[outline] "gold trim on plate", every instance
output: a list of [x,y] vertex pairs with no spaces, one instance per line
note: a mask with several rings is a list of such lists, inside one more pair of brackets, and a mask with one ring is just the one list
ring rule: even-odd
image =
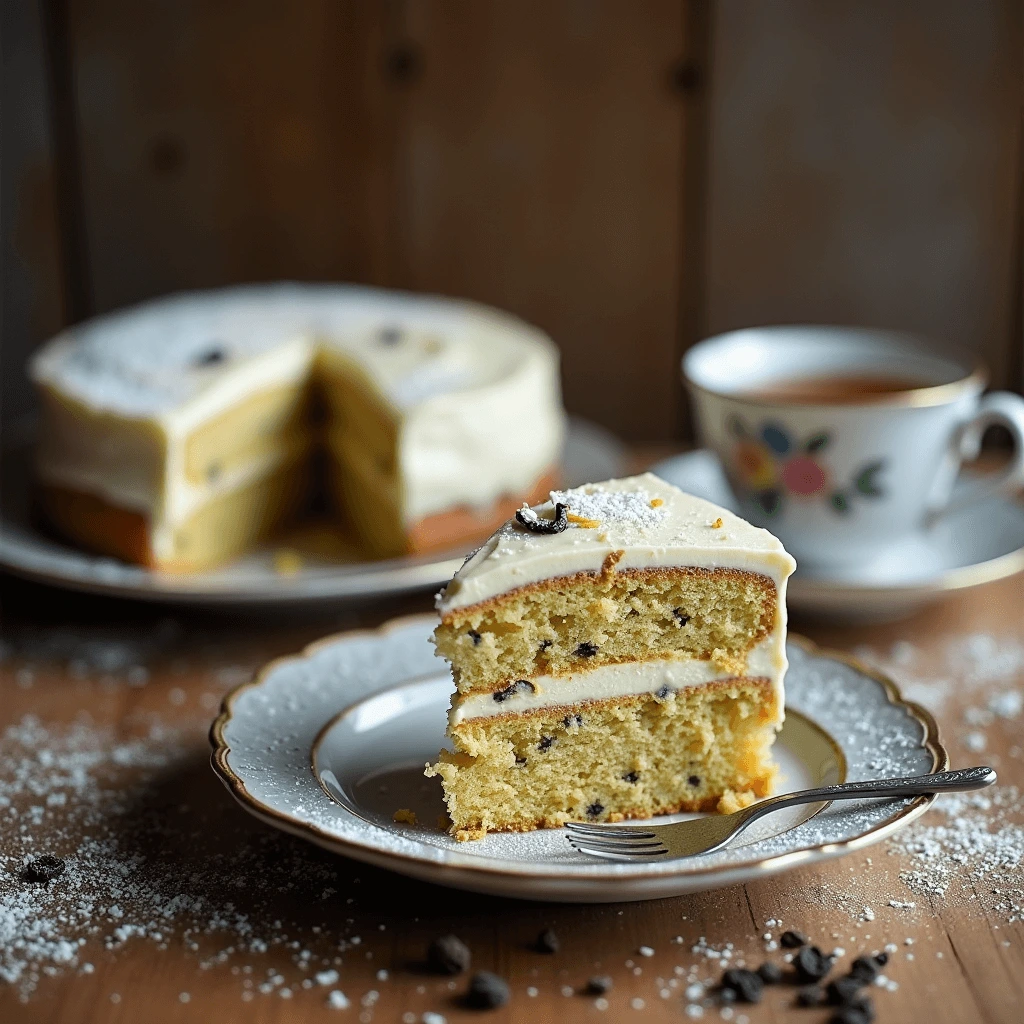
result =
[[[321,649],[348,638],[383,636],[417,622],[437,622],[434,614],[416,614],[390,620],[378,628],[345,631],[325,637],[305,647],[301,652],[272,660],[250,680],[232,689],[223,699],[221,712],[211,725],[209,736],[212,747],[211,766],[238,802],[258,818],[340,853],[387,868],[389,862],[402,861],[443,870],[444,865],[425,861],[414,855],[381,850],[348,840],[290,816],[257,800],[226,761],[231,750],[224,736],[236,700],[249,689],[260,686],[270,674],[285,664],[305,660]],[[755,871],[763,877],[808,862],[864,848],[877,842],[924,813],[935,799],[935,795],[920,796],[895,816],[852,839],[831,843],[827,842],[767,858],[735,862],[694,872],[680,871],[676,874],[708,877],[741,871]],[[787,638],[815,657],[825,657],[840,661],[881,684],[890,703],[905,708],[922,727],[922,744],[932,757],[931,773],[948,770],[949,760],[933,716],[918,703],[906,700],[893,680],[847,653],[822,648],[803,636],[792,634]],[[461,872],[498,878],[558,881],[566,877],[558,870],[524,873],[472,862],[470,858],[448,866],[455,875]],[[594,872],[579,881],[633,881],[617,873]],[[835,739],[829,736],[845,767],[845,757]],[[673,877],[659,872],[657,878]]]

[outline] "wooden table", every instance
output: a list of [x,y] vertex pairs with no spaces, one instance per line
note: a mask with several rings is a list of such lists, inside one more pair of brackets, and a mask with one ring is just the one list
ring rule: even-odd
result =
[[[691,964],[700,978],[718,977],[719,965],[690,951],[701,937],[718,949],[730,942],[755,966],[767,957],[762,934],[792,927],[850,956],[891,943],[898,947],[885,971],[899,989],[872,991],[880,1021],[1020,1021],[1024,1002],[1024,925],[993,909],[1000,897],[967,881],[965,899],[916,896],[898,877],[904,862],[883,844],[830,862],[745,885],[687,897],[621,905],[546,905],[479,896],[428,886],[327,853],[255,822],[235,804],[209,769],[206,730],[221,696],[242,672],[322,635],[430,607],[426,596],[312,618],[175,612],[67,594],[3,578],[3,620],[8,653],[0,669],[0,724],[5,728],[31,714],[58,731],[85,713],[94,726],[110,726],[117,741],[179,729],[182,746],[133,798],[137,804],[121,814],[126,852],[138,843],[138,877],[155,867],[179,880],[182,893],[246,915],[257,935],[288,936],[264,952],[242,951],[229,929],[183,935],[180,915],[171,914],[161,938],[131,938],[110,950],[103,945],[118,923],[96,911],[100,930],[79,950],[80,965],[44,977],[23,1002],[17,985],[0,987],[0,1022],[103,1022],[420,1021],[431,1010],[452,1021],[674,1021],[690,1019],[684,994]],[[900,624],[858,628],[827,627],[795,619],[794,628],[827,645],[849,650],[868,645],[881,656],[895,648],[897,662],[912,651],[916,677],[950,677],[944,661],[956,640],[980,632],[1002,643],[1024,641],[1024,575],[953,598]],[[954,688],[939,717],[954,767],[986,760],[999,768],[1001,785],[1024,785],[1020,717],[997,720],[986,728],[987,750],[972,752],[963,709],[984,703],[985,687],[958,696]],[[456,1000],[466,981],[425,974],[421,962],[430,939],[454,931],[472,948],[475,968],[494,970],[510,981],[514,997],[507,1007],[486,1015],[464,1010]],[[829,1011],[793,1008],[794,988],[769,988],[761,1005],[733,1009],[732,1021],[825,1021]],[[240,850],[248,851],[230,892],[203,892],[203,884]],[[577,989],[595,973],[615,979],[604,1010]],[[102,643],[127,643],[146,671],[121,662],[103,667]],[[21,824],[0,814],[0,855],[12,856]],[[57,829],[67,808],[55,806],[30,828],[46,849],[48,821]],[[544,927],[555,928],[562,950],[550,956],[530,947]],[[992,889],[1022,888],[1020,863],[993,879]],[[338,984],[324,987],[312,978],[340,957]],[[324,999],[336,987],[353,1002],[346,1010],[331,1009]],[[10,870],[0,873],[0,893],[27,884]],[[61,855],[74,855],[77,838],[59,833]],[[719,1006],[708,1006],[702,1017],[721,1021]],[[892,909],[889,899],[916,903],[916,908]],[[127,765],[122,780],[133,780],[139,769]]]

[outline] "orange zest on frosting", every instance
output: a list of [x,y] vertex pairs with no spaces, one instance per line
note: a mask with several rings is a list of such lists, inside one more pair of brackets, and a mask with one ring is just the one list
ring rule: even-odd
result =
[[580,516],[568,511],[567,516],[568,521],[583,528],[597,528],[601,521]]

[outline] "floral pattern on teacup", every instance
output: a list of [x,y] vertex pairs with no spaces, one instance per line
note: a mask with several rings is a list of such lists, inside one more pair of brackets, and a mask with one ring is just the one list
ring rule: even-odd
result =
[[838,484],[823,457],[833,438],[827,430],[817,431],[801,443],[795,442],[785,427],[777,422],[763,423],[758,430],[751,430],[738,415],[731,415],[726,424],[734,439],[730,455],[730,473],[734,487],[743,499],[751,502],[760,512],[771,518],[781,514],[788,500],[819,500],[823,497],[835,513],[842,515],[851,513],[855,497],[878,499],[885,495],[877,479],[885,467],[885,459],[873,460],[860,468],[848,484]]

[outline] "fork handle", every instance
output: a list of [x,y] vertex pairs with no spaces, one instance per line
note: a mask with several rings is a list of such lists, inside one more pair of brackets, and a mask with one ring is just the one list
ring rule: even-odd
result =
[[970,791],[983,788],[995,783],[997,776],[991,767],[981,766],[920,776],[861,781],[817,788],[781,795],[758,802],[748,809],[748,821],[782,807],[814,802],[864,798],[897,798],[946,792]]

